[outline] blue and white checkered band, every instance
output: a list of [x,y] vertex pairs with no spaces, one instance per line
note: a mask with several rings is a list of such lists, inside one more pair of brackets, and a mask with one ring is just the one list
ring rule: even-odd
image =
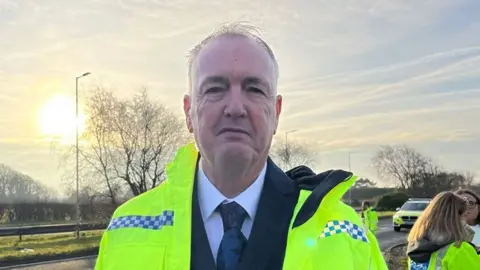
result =
[[430,264],[429,262],[419,263],[412,261],[411,260],[410,266],[410,270],[428,270]]
[[123,216],[113,219],[108,226],[107,230],[114,230],[124,228],[140,228],[152,230],[159,230],[165,226],[173,226],[174,216],[174,212],[170,210],[162,211],[162,214],[155,216],[141,216],[139,215]]
[[320,236],[320,238],[326,238],[333,235],[342,233],[346,233],[355,239],[360,240],[364,242],[368,242],[367,236],[364,230],[358,225],[354,224],[349,221],[343,220],[332,220],[334,221],[329,221],[326,225]]

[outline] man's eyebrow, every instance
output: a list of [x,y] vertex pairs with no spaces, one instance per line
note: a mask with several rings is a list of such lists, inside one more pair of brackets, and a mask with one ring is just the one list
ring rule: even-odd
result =
[[263,80],[257,77],[251,76],[244,78],[242,82],[242,84],[264,84]]
[[202,87],[207,84],[215,83],[227,85],[229,84],[229,80],[226,78],[222,76],[209,76],[202,82],[200,86]]
[[270,87],[268,83],[264,80],[261,79],[261,78],[253,76],[249,76],[249,77],[244,78],[242,82],[242,86],[244,87],[251,84],[258,85],[260,85],[264,87],[268,90],[270,89]]

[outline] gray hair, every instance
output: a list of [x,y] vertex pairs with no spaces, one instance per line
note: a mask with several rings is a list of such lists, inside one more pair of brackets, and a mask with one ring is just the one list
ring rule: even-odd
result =
[[228,23],[222,25],[212,33],[205,38],[188,52],[188,68],[189,84],[190,92],[192,89],[192,68],[195,61],[198,55],[203,48],[212,41],[220,37],[227,36],[235,36],[249,38],[255,41],[262,46],[271,58],[274,64],[277,79],[278,79],[279,73],[278,64],[272,49],[261,36],[261,29],[248,23],[243,21],[238,21],[240,22]]

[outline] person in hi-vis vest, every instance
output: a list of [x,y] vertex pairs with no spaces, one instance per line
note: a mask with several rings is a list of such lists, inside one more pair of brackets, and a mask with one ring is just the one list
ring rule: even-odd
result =
[[362,210],[361,215],[366,228],[368,229],[375,235],[377,231],[378,220],[378,216],[376,210],[372,207],[370,202],[366,201],[365,200],[362,204]]
[[157,187],[127,202],[117,209],[108,228],[102,237],[96,269],[189,270],[242,270],[253,269],[290,270],[329,269],[346,270],[387,269],[375,237],[368,231],[363,230],[361,220],[352,208],[342,203],[341,198],[357,178],[350,172],[334,170],[316,174],[308,167],[300,166],[285,173],[268,156],[273,137],[277,130],[283,103],[277,89],[279,73],[277,61],[271,48],[257,33],[257,28],[241,23],[234,23],[223,26],[200,42],[189,54],[189,89],[183,100],[187,128],[194,136],[195,142],[181,147],[166,171],[166,180]]
[[465,226],[464,215],[468,210],[468,201],[452,192],[441,192],[433,199],[415,223],[408,236],[407,257],[408,255],[408,269],[413,270],[439,270],[443,269],[454,270],[480,269],[480,257],[475,245],[471,243],[472,235]]

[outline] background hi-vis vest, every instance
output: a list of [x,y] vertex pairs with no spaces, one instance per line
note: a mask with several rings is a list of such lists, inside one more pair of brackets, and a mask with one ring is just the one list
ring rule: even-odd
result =
[[444,269],[453,270],[461,270],[480,269],[480,257],[477,253],[475,249],[471,244],[467,242],[463,242],[458,248],[453,244],[448,245],[438,250],[431,255],[430,261],[423,263],[417,263],[409,259],[408,264],[409,264],[408,269],[413,270],[440,270]]
[[372,208],[374,207],[370,207],[364,211],[363,212],[362,214],[366,228],[367,228],[374,233],[376,233],[377,230],[378,218],[376,211]]
[[[167,179],[160,186],[132,199],[117,209],[108,228],[102,238],[96,270],[122,269],[161,270],[190,270],[192,196],[198,153],[193,143],[179,149],[173,162],[167,166]],[[363,230],[360,219],[353,209],[339,201],[355,180],[355,176],[338,185],[325,196],[316,213],[306,223],[289,230],[283,270],[304,270],[325,269],[348,270],[387,269],[376,239],[371,233]],[[311,191],[301,191],[294,213],[295,217]]]

